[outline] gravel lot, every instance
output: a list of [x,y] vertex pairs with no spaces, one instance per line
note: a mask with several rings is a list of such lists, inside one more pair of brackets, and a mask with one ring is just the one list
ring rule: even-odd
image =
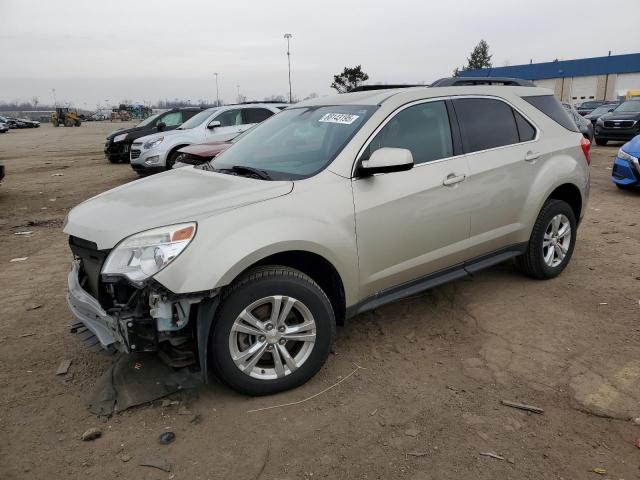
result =
[[[317,478],[346,479],[577,479],[598,478],[593,468],[607,469],[603,479],[640,479],[640,449],[634,446],[640,430],[629,418],[640,417],[640,195],[616,190],[608,178],[616,146],[593,148],[591,199],[571,264],[560,278],[541,283],[519,275],[509,263],[475,276],[359,316],[339,330],[334,354],[320,373],[301,389],[270,397],[247,398],[216,384],[176,397],[178,404],[140,406],[108,419],[97,419],[86,410],[85,401],[98,376],[107,369],[112,359],[90,353],[67,331],[71,320],[65,301],[66,276],[72,259],[60,224],[69,208],[98,193],[137,178],[128,165],[110,165],[101,154],[105,135],[120,125],[90,122],[79,128],[20,130],[0,135],[0,160],[8,170],[0,191],[0,474],[3,479],[77,478],[198,479]],[[300,405],[253,413],[248,410],[300,400],[319,392],[354,371],[356,364],[363,367],[334,389]],[[536,415],[500,405],[502,398],[543,407],[544,414]],[[170,473],[138,465],[149,457],[163,458],[173,466]],[[81,442],[80,435],[91,426],[101,428],[103,436],[92,442]],[[168,429],[176,433],[176,440],[168,446],[158,445],[157,437]],[[73,360],[68,376],[54,375],[63,358]],[[194,424],[184,408],[202,418]],[[29,237],[14,234],[25,230],[34,232]],[[9,262],[15,257],[28,257],[24,262]],[[504,459],[479,454],[492,452]]]

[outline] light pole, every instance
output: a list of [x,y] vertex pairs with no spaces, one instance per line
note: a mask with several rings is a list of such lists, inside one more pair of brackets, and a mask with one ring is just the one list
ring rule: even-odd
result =
[[241,103],[240,90],[240,86],[239,84],[235,85],[237,86],[237,102],[240,103]]
[[218,80],[218,72],[214,72],[215,79],[216,83],[216,106],[219,107],[220,105],[219,95]]
[[56,89],[54,88],[53,87],[52,91],[54,102],[54,108],[58,107],[57,106],[56,93],[55,95]]
[[291,76],[290,51],[290,39],[292,38],[292,34],[288,33],[287,32],[284,36],[284,37],[287,41],[287,50],[288,68],[289,90],[289,103],[292,103],[292,97]]

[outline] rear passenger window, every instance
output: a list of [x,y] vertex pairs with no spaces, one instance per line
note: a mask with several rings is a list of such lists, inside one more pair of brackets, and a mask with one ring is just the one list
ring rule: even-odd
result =
[[519,138],[521,142],[532,141],[535,137],[535,128],[520,114],[517,111],[513,110],[513,113],[515,117],[518,130],[519,134]]
[[274,114],[271,111],[263,108],[248,108],[243,110],[244,119],[243,124],[252,124],[259,123],[265,120]]
[[512,108],[504,102],[498,100],[481,98],[462,98],[453,101],[460,128],[465,153],[469,153],[518,143],[520,141],[515,119]]
[[441,101],[424,103],[407,108],[396,115],[381,129],[368,146],[362,158],[364,160],[368,159],[375,150],[386,147],[410,149],[415,165],[443,158],[451,157],[453,153],[452,140],[448,114],[445,103]]
[[579,130],[575,123],[563,106],[553,95],[541,95],[537,96],[522,97],[522,99],[529,103],[559,124],[570,131],[579,132]]

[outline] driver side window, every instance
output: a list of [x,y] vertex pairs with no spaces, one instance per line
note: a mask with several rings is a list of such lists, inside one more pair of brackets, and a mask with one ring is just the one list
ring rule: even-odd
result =
[[444,101],[436,101],[415,105],[403,110],[392,118],[378,133],[370,143],[362,156],[362,160],[367,160],[375,150],[386,147],[410,149],[415,165],[453,156],[453,146],[448,114]]
[[219,121],[222,127],[241,125],[242,123],[242,117],[240,109],[236,109],[232,110],[229,110],[218,115],[215,120]]
[[173,112],[166,115],[159,120],[159,122],[163,122],[166,126],[173,126],[178,125],[182,123],[182,113],[180,112]]

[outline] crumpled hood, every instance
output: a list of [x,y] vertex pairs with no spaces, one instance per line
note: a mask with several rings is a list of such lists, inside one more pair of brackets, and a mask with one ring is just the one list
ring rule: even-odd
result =
[[64,229],[64,233],[97,243],[98,249],[112,249],[119,241],[135,233],[161,226],[201,219],[223,211],[263,201],[290,193],[293,188],[293,181],[267,181],[200,170],[193,168],[182,168],[162,173],[126,184],[98,195],[78,205],[69,212]]

